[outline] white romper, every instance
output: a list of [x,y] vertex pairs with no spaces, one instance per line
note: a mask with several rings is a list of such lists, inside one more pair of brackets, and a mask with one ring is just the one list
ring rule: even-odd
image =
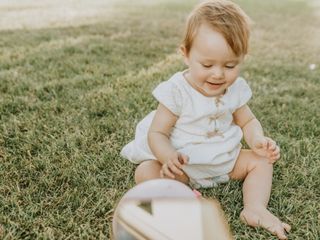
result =
[[[183,169],[190,179],[190,185],[196,188],[203,187],[211,187],[221,182],[225,182],[229,180],[228,173],[231,173],[241,148],[241,141],[243,134],[241,128],[233,123],[233,114],[235,110],[246,104],[252,95],[251,89],[243,78],[239,78],[229,87],[224,95],[217,97],[206,97],[191,86],[184,77],[184,72],[176,72],[170,79],[159,84],[152,93],[156,99],[173,113],[179,117],[176,123],[172,130],[170,137],[171,145],[180,152],[186,154],[189,158],[188,164],[184,165]],[[138,164],[146,160],[155,160],[156,158],[153,154],[148,145],[147,134],[155,113],[155,111],[153,111],[137,124],[135,135],[135,139],[126,145],[121,151],[121,155],[134,163]]]

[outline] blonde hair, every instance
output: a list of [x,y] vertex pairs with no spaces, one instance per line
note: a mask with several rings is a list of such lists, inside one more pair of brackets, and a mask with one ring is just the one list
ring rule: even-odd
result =
[[189,54],[194,39],[200,26],[205,23],[211,27],[216,31],[220,32],[224,37],[236,56],[244,55],[247,54],[249,41],[250,31],[249,27],[251,22],[250,18],[246,14],[239,6],[232,2],[227,0],[212,0],[210,1],[206,1],[198,5],[190,14],[187,20],[186,28],[182,45],[185,49],[187,54]]

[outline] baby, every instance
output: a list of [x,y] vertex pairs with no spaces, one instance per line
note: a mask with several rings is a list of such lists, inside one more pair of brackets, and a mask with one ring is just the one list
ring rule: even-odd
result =
[[[249,17],[235,4],[226,0],[215,0],[201,3],[192,11],[188,18],[183,42],[180,48],[187,66],[186,70],[176,73],[168,80],[159,84],[153,91],[153,95],[159,103],[157,109],[146,116],[137,126],[134,140],[125,146],[121,152],[122,156],[139,165],[135,173],[135,179],[137,183],[156,178],[171,178],[190,185],[195,188],[205,188],[215,186],[230,179],[243,180],[243,194],[244,208],[240,215],[241,219],[250,226],[263,227],[281,239],[286,239],[286,232],[290,232],[290,226],[282,222],[267,209],[272,183],[273,163],[280,158],[280,149],[274,140],[265,136],[260,123],[250,109],[247,104],[252,95],[250,88],[244,79],[239,77],[240,67],[248,50],[249,30]],[[243,136],[250,149],[241,149],[241,141]]]

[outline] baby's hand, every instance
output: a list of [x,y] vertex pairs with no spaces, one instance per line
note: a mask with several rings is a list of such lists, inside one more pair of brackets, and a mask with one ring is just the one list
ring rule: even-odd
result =
[[175,178],[175,174],[179,175],[183,175],[183,171],[181,169],[183,164],[186,164],[188,161],[188,156],[185,155],[176,151],[169,157],[169,158],[166,163],[163,164],[161,169],[160,171],[160,175],[162,178],[166,177]]
[[279,159],[280,157],[280,149],[276,142],[270,138],[266,137],[260,137],[253,140],[253,146],[252,150],[257,154],[261,156],[265,157],[269,159],[269,163],[273,163]]

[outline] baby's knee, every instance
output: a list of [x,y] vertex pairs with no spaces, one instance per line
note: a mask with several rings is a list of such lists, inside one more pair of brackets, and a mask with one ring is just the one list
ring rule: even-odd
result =
[[148,160],[143,162],[138,165],[135,171],[135,181],[137,184],[140,183],[144,181],[153,179],[160,178],[160,174],[161,166],[160,162],[159,162],[155,160]]
[[271,162],[270,164],[268,159],[263,157],[258,156],[250,162],[249,167],[249,171],[250,171],[257,168],[261,168],[267,170],[271,170],[271,172],[273,168],[273,164]]

